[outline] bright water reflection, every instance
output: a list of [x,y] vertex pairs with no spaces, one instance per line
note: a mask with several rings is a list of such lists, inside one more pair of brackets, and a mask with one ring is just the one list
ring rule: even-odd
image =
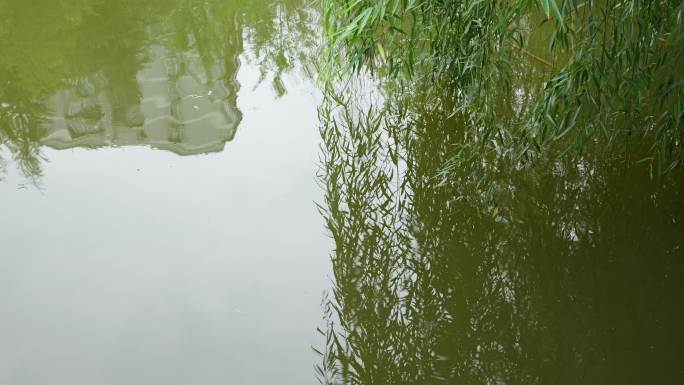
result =
[[[43,0],[39,1],[0,1],[0,138],[5,166],[0,197],[0,384],[314,384],[312,346],[320,316],[320,296],[326,285],[329,245],[313,202],[321,199],[315,177],[319,137],[315,123],[318,95],[285,53],[296,33],[304,33],[307,15],[296,8],[297,2]],[[303,26],[287,36],[274,33],[288,24]]]

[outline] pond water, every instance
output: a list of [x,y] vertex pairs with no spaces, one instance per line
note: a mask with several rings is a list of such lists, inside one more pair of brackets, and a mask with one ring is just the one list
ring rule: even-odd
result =
[[[330,243],[315,204],[323,196],[316,180],[319,137],[315,114],[320,97],[311,83],[294,70],[278,79],[286,95],[273,86],[274,71],[266,73],[267,54],[247,33],[270,39],[270,31],[252,29],[237,15],[250,11],[225,2],[55,1],[0,3],[0,78],[3,109],[3,159],[7,162],[0,185],[0,384],[315,384],[312,349],[321,317],[321,295],[328,285]],[[252,21],[272,24],[272,10]]]
[[371,81],[353,82],[335,103],[325,99],[314,81],[320,21],[316,8],[306,1],[157,0],[0,0],[0,385],[85,384],[391,384],[615,384],[680,383],[684,378],[684,303],[684,176],[680,170],[655,178],[647,166],[626,167],[613,155],[542,161],[527,169],[495,158],[463,163],[447,176],[442,172],[463,133],[464,123],[420,90],[385,92]]

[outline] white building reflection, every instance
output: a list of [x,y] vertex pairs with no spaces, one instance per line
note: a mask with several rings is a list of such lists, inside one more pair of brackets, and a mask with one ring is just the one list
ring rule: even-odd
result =
[[[232,140],[242,117],[236,105],[236,96],[239,86],[235,78],[237,65],[237,58],[227,59],[236,61],[225,66],[207,62],[194,50],[182,53],[170,53],[162,44],[149,47],[147,64],[136,74],[137,85],[127,85],[137,90],[117,92],[116,87],[126,87],[119,84],[109,84],[107,77],[101,74],[72,81],[70,85],[51,97],[49,104],[53,114],[45,121],[49,132],[42,140],[42,144],[58,149],[65,149],[77,147],[94,148],[109,146],[144,145],[173,152],[179,155],[189,155],[222,151],[226,142]],[[121,93],[136,97],[116,97]]]

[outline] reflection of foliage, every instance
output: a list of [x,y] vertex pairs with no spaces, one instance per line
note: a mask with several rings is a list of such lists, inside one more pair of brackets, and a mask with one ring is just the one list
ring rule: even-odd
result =
[[[363,66],[383,69],[383,74],[403,72],[425,83],[449,83],[448,88],[459,88],[459,107],[473,110],[471,125],[478,127],[478,134],[467,143],[487,150],[497,147],[514,150],[519,157],[535,155],[553,144],[581,153],[585,145],[599,140],[606,146],[621,150],[633,146],[647,148],[643,158],[632,161],[648,161],[661,173],[684,164],[684,115],[682,65],[684,58],[684,31],[681,20],[684,4],[678,0],[627,0],[577,1],[569,0],[505,1],[457,0],[444,1],[354,0],[323,0],[329,71],[333,72],[347,64],[357,70]],[[510,83],[517,76],[515,68],[522,59],[546,66],[545,87],[525,103],[527,112],[513,126],[499,125],[492,103],[499,103],[501,93],[530,95],[525,88],[517,88]],[[499,134],[507,139],[495,138]]]
[[315,38],[318,34],[317,19],[317,13],[302,0],[292,0],[270,1],[261,0],[255,1],[243,2],[243,16],[246,21],[246,39],[253,49],[254,60],[258,63],[262,73],[262,81],[269,73],[273,74],[273,88],[277,95],[282,96],[286,91],[282,78],[284,74],[302,65],[304,72],[311,70],[306,66],[312,64],[314,55],[317,49]]
[[[244,52],[243,39],[246,35],[257,51],[259,63],[266,71],[274,71],[276,92],[283,95],[282,75],[293,67],[291,63],[313,35],[311,27],[312,16],[302,9],[302,0],[281,0],[270,2],[176,0],[171,2],[156,0],[40,0],[34,1],[0,0],[0,53],[0,103],[4,106],[0,113],[0,141],[22,165],[22,169],[31,175],[40,175],[39,141],[47,131],[42,128],[46,116],[50,115],[47,100],[57,92],[72,87],[84,98],[94,97],[98,90],[104,90],[112,105],[112,120],[132,127],[142,124],[139,109],[141,93],[137,74],[150,59],[152,45],[163,45],[170,55],[180,58],[189,52],[198,55],[206,73],[198,77],[205,83],[222,82],[228,91],[227,103],[235,106],[238,88],[235,78],[239,67],[238,57]],[[12,121],[22,117],[21,127]]]
[[[40,176],[40,141],[47,132],[44,121],[50,113],[46,100],[59,90],[71,84],[83,84],[80,80],[99,72],[105,74],[110,84],[118,84],[112,89],[134,94],[129,99],[137,98],[135,74],[141,63],[137,56],[144,43],[141,24],[146,12],[141,11],[140,1],[105,2],[92,0],[71,1],[40,1],[34,2],[6,1],[0,3],[0,13],[8,27],[0,33],[0,50],[3,54],[0,64],[0,81],[10,86],[0,91],[0,102],[11,106],[11,115],[0,116],[0,122],[3,126],[2,141],[16,159],[25,175],[35,177]],[[89,121],[103,114],[98,106],[89,106],[77,112],[79,117]],[[16,116],[22,116],[21,125],[14,124]]]
[[29,2],[12,0],[2,0],[0,4],[0,14],[2,18],[0,29],[0,47],[2,54],[0,58],[0,66],[3,82],[11,82],[17,90],[21,90],[23,95],[33,98],[39,98],[60,85],[62,81],[60,75],[65,74],[71,65],[70,57],[78,48],[74,36],[78,35],[78,29],[84,19],[92,15],[93,6],[98,2],[91,0],[38,0]]
[[[430,94],[419,96],[414,92],[383,107],[360,106],[356,95],[336,96],[321,108],[323,148],[323,181],[326,191],[323,213],[336,246],[332,258],[336,285],[326,306],[327,330],[322,330],[327,342],[319,372],[322,382],[330,384],[627,384],[682,382],[679,362],[684,358],[684,344],[673,336],[681,334],[679,305],[683,279],[684,180],[678,171],[651,183],[646,167],[626,167],[622,161],[595,150],[580,158],[539,159],[533,168],[522,168],[505,158],[494,155],[464,161],[445,178],[438,178],[440,169],[462,138],[468,120],[443,106],[427,103]],[[408,100],[421,107],[406,108]]]
[[38,141],[47,132],[42,126],[42,119],[46,109],[42,101],[63,83],[60,74],[65,74],[69,67],[69,56],[77,48],[72,37],[83,19],[92,12],[92,1],[87,0],[67,1],[40,0],[28,2],[0,0],[0,14],[3,20],[0,24],[0,102],[0,145],[10,152],[24,174],[35,178],[41,175],[41,159]]
[[[41,164],[42,160],[39,147],[38,142],[45,133],[45,129],[41,124],[40,116],[30,114],[41,106],[32,106],[28,108],[7,103],[3,106],[0,106],[0,148],[4,147],[12,155],[20,170],[23,174],[30,177],[36,182],[42,174]],[[0,172],[4,172],[4,165],[5,161],[0,156]]]

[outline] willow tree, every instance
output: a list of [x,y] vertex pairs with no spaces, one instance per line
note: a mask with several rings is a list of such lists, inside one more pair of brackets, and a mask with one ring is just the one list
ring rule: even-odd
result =
[[[324,30],[327,41],[325,60],[327,74],[365,70],[457,90],[460,100],[454,111],[472,110],[471,133],[452,158],[452,164],[475,151],[503,151],[525,161],[556,147],[556,154],[580,154],[589,142],[600,143],[607,149],[624,151],[630,162],[649,162],[659,174],[684,165],[684,32],[682,20],[684,4],[678,0],[405,0],[323,0]],[[497,122],[502,101],[519,115],[516,124],[503,126]],[[531,74],[541,74],[541,82],[525,82]]]

